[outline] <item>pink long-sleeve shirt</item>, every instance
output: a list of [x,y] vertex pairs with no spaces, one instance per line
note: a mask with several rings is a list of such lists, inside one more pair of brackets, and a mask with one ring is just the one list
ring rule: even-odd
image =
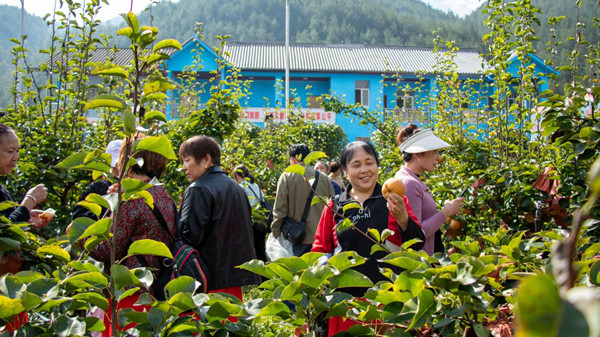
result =
[[442,211],[438,211],[435,201],[430,192],[428,187],[424,184],[414,172],[405,166],[402,166],[400,170],[395,175],[395,177],[402,180],[406,188],[405,194],[409,201],[413,211],[418,221],[424,231],[426,240],[423,249],[430,255],[434,254],[435,233],[445,223],[445,217]]

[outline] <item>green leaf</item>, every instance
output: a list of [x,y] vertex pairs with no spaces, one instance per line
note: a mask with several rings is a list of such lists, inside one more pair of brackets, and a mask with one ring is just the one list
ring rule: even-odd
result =
[[302,176],[304,176],[305,172],[305,167],[301,165],[297,164],[295,164],[287,167],[284,171],[285,172],[298,174]]
[[322,197],[317,196],[313,196],[311,203],[311,206],[317,204],[326,204],[326,201],[321,198]]
[[418,296],[422,290],[424,290],[426,285],[424,279],[413,277],[408,273],[401,273],[394,282],[394,290],[397,292],[403,292],[408,291],[412,297]]
[[381,234],[381,242],[384,242],[386,239],[394,234],[394,231],[386,228],[386,230],[385,228]]
[[296,273],[305,269],[314,262],[312,261],[304,260],[312,254],[318,254],[317,259],[324,255],[323,253],[308,253],[299,258],[295,256],[286,258],[282,258],[270,263],[281,264],[291,271],[292,273]]
[[55,168],[67,169],[71,169],[77,166],[83,165],[84,161],[87,156],[87,152],[79,152],[69,156],[65,159],[55,166]]
[[77,205],[81,206],[89,210],[97,217],[99,217],[102,210],[102,207],[99,205],[95,203],[86,201],[87,200],[83,200],[79,202],[78,201]]
[[123,116],[122,116],[124,124],[123,129],[124,134],[127,135],[131,135],[135,133],[136,131],[136,118],[134,114],[128,109],[124,109],[123,112]]
[[161,91],[164,92],[164,91],[176,89],[176,86],[175,86],[165,79],[157,78],[148,82],[144,85],[143,94],[145,95],[150,94]]
[[406,269],[410,271],[416,270],[422,267],[423,263],[410,257],[404,256],[406,255],[402,255],[401,256],[402,252],[398,252],[387,255],[381,261],[401,268]]
[[146,61],[148,65],[151,65],[152,64],[160,61],[169,59],[170,57],[169,55],[162,53],[152,53],[147,59]]
[[283,301],[287,300],[292,301],[301,301],[302,299],[302,287],[301,283],[297,281],[294,281],[287,284],[281,292],[279,299],[283,300]]
[[47,258],[48,256],[49,255],[55,258],[57,258],[63,261],[63,262],[67,262],[70,260],[70,256],[68,252],[64,249],[61,247],[54,245],[45,245],[41,247],[39,247],[36,251],[36,255],[43,258]]
[[535,276],[525,279],[517,291],[517,305],[516,316],[520,323],[520,332],[525,336],[557,336],[558,328],[560,323],[559,314],[563,307],[557,288],[552,279],[548,275],[540,274]]
[[210,320],[221,321],[228,318],[230,316],[238,313],[242,309],[235,304],[230,303],[223,301],[218,301],[211,304],[210,307],[206,313],[207,318]]
[[596,286],[600,286],[600,260],[597,260],[597,261],[593,263],[590,269],[589,274],[590,282]]
[[355,270],[351,269],[346,269],[339,274],[334,276],[330,278],[330,286],[334,289],[338,288],[355,287],[372,287],[373,283],[368,277]]
[[[143,181],[136,179],[128,178],[124,178],[122,181],[123,194],[123,198],[128,199],[132,196],[137,194],[143,191],[145,191],[150,188],[154,186]],[[153,209],[153,202],[149,206]]]
[[489,335],[489,331],[481,324],[475,324],[474,326],[473,324],[473,329],[478,337],[488,337]]
[[320,265],[320,266],[311,267],[303,272],[300,278],[300,282],[304,285],[315,289],[320,287],[323,282],[333,276],[334,272],[331,266],[324,266]]
[[[167,302],[171,309],[173,313],[178,315],[184,312],[188,311],[199,308],[192,298],[192,296],[190,293],[180,292],[178,293],[174,293],[169,297]],[[171,330],[175,332],[177,329],[183,327],[180,325]],[[194,327],[194,331],[196,331]]]
[[120,29],[119,29],[116,34],[121,36],[125,36],[129,38],[131,38],[131,37],[133,33],[133,29],[130,27],[125,27]]
[[88,101],[84,107],[84,112],[91,109],[104,108],[114,108],[122,111],[125,107],[125,103],[121,99],[121,98],[115,95],[105,94],[107,95],[100,95],[95,97]]
[[418,303],[417,310],[407,330],[422,326],[424,324],[428,321],[430,317],[435,311],[436,306],[436,302],[434,297],[434,293],[429,289],[425,289],[421,291],[418,297]]
[[257,318],[267,316],[267,317],[276,316],[280,317],[284,315],[288,315],[291,314],[289,307],[285,304],[281,302],[277,301],[278,302],[273,302],[269,303],[263,308],[262,308],[256,316]]
[[135,285],[141,285],[141,283],[137,277],[125,266],[117,264],[113,264],[110,269],[112,276],[115,282],[116,289],[123,289],[128,286]]
[[381,242],[380,239],[380,234],[378,230],[374,228],[369,228],[367,232],[370,236],[374,238],[377,242]]
[[115,68],[105,69],[97,69],[92,72],[92,74],[102,76],[114,76],[124,78],[128,78],[129,76],[128,72],[122,68],[120,67],[113,67]]
[[85,326],[87,331],[97,331],[99,332],[104,330],[105,328],[103,321],[95,317],[91,316],[88,316],[83,318]]
[[326,158],[327,156],[324,152],[320,151],[314,151],[310,153],[303,159],[303,162],[307,164],[311,164],[312,162],[322,158]]
[[20,299],[12,299],[7,297],[3,295],[0,295],[0,318],[8,321],[9,319],[25,310],[24,306],[22,304]]
[[342,209],[344,214],[347,210],[352,209],[358,209],[362,210],[363,208],[360,204],[360,203],[353,201],[350,202],[344,205]]
[[11,238],[5,237],[1,237],[0,235],[0,248],[4,251],[10,251],[19,250],[21,246],[21,242],[17,240]]
[[95,193],[90,193],[90,194],[86,196],[85,200],[89,202],[95,203],[105,208],[110,209],[110,206],[108,202],[101,196]]
[[89,237],[93,235],[96,235],[104,237],[108,237],[112,223],[112,219],[110,218],[104,218],[100,220],[89,226],[83,233],[80,238],[82,239],[85,238]]
[[127,12],[123,17],[125,18],[128,25],[134,31],[132,32],[138,33],[139,29],[139,22],[135,14],[131,12]]
[[155,52],[161,49],[170,48],[174,48],[178,50],[182,49],[180,42],[174,39],[166,39],[160,41],[155,44],[152,51]]
[[144,138],[138,141],[134,145],[134,152],[145,150],[157,153],[162,155],[169,160],[177,160],[177,157],[174,152],[169,139],[165,136],[153,136]]
[[197,288],[201,284],[193,278],[188,276],[183,275],[168,282],[165,288],[165,292],[167,300],[173,296],[178,293],[188,293],[193,294]]
[[171,259],[173,258],[172,254],[167,246],[162,242],[150,239],[140,239],[142,240],[137,240],[131,243],[127,254],[128,256],[137,255],[150,255],[166,257]]
[[[156,92],[151,94],[145,95],[143,95],[140,102],[145,103],[151,101],[155,101],[162,102],[168,98],[168,97],[165,93],[161,92]],[[152,110],[150,111],[146,111],[146,115],[152,112],[157,110]]]
[[342,221],[342,223],[337,225],[336,228],[337,231],[340,232],[354,226],[354,225],[350,219],[346,218]]
[[292,273],[283,265],[279,263],[270,263],[265,265],[266,269],[273,272],[273,274],[282,279],[288,282],[292,282],[294,277]]
[[159,111],[155,110],[151,110],[151,111],[146,112],[144,116],[144,121],[147,122],[154,120],[161,121],[166,123],[167,122],[167,118],[165,114]]
[[85,293],[80,293],[73,295],[73,298],[76,299],[83,300],[92,304],[106,311],[108,308],[108,301],[105,296],[95,292],[83,292]]
[[353,251],[346,251],[348,252],[343,252],[336,254],[329,258],[327,263],[332,266],[336,268],[340,272],[350,268],[358,266],[365,263],[365,258]]
[[78,288],[87,288],[92,287],[99,288],[103,288],[107,286],[108,282],[107,278],[103,274],[99,272],[80,272],[69,276],[62,281],[63,284],[68,283]]
[[78,317],[69,317],[60,315],[54,321],[52,325],[54,330],[58,336],[84,336],[86,329],[85,323],[82,318]]
[[0,203],[0,212],[10,208],[14,208],[19,206],[19,204],[15,202],[11,201],[4,201]]
[[139,291],[140,287],[134,287],[129,289],[128,289],[124,292],[118,297],[118,301],[121,301],[126,298],[131,296],[137,292]]

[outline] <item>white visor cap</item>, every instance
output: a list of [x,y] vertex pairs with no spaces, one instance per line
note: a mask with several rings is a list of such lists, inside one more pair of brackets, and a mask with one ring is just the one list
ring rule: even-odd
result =
[[402,152],[411,153],[421,153],[429,151],[442,149],[452,146],[436,136],[431,129],[425,129],[411,136],[402,143],[399,147]]
[[123,141],[124,140],[112,140],[107,146],[105,150],[105,153],[107,153],[111,155],[111,167],[116,168],[118,161],[120,153],[120,149],[122,145]]

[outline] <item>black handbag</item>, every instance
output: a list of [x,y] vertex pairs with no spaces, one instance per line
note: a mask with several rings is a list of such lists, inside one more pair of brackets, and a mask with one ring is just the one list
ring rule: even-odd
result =
[[298,222],[293,219],[289,217],[285,218],[281,227],[281,232],[284,238],[289,241],[294,245],[301,244],[304,239],[306,235],[306,231],[305,226],[307,217],[309,212],[312,205],[312,200],[320,175],[318,171],[315,171],[315,179],[313,183],[307,199],[305,205],[301,220],[302,221]]
[[[200,283],[200,286],[196,289],[195,293],[207,293],[209,288],[209,273],[206,265],[196,249],[184,242],[179,232],[174,236],[169,230],[165,220],[156,204],[152,211],[161,226],[169,235],[173,240],[173,244],[169,248],[173,256],[173,259],[164,258],[163,267],[159,272],[159,275],[154,281],[152,285],[153,294],[156,299],[162,301],[166,299],[165,288],[166,284],[173,279],[183,275],[192,277]],[[175,214],[175,224],[179,222],[177,214],[177,208],[173,202]],[[135,255],[142,264],[146,265],[139,255]]]

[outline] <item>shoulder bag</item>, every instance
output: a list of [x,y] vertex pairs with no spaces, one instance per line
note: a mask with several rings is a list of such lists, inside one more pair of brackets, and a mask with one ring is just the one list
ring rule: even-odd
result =
[[305,206],[300,223],[296,221],[290,217],[286,217],[281,227],[281,232],[284,238],[296,245],[300,244],[304,239],[306,235],[305,225],[308,214],[312,205],[312,200],[315,190],[317,186],[320,175],[318,171],[315,171],[315,179],[313,183],[307,199],[305,205]]

